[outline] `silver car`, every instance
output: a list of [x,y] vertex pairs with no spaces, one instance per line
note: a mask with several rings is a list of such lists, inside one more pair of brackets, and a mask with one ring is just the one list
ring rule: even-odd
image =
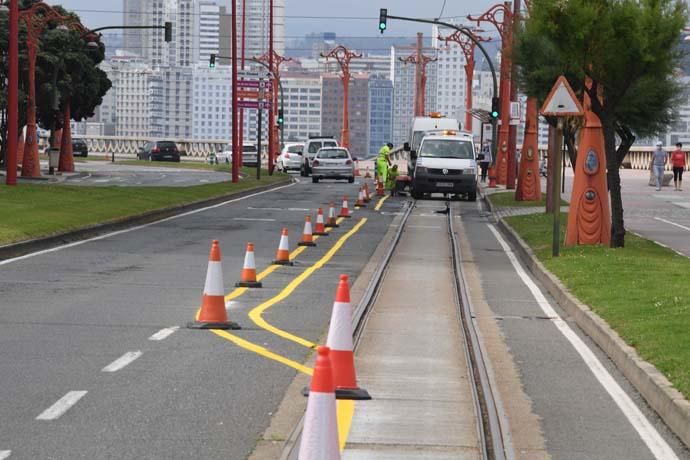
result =
[[347,149],[339,147],[333,147],[329,148],[323,148],[318,151],[312,161],[311,167],[312,173],[312,182],[317,183],[321,178],[343,179],[347,179],[349,183],[354,183],[354,161]]
[[303,143],[296,143],[292,144],[286,144],[281,153],[276,160],[276,165],[279,171],[298,170],[299,172],[302,162],[302,153],[304,145]]

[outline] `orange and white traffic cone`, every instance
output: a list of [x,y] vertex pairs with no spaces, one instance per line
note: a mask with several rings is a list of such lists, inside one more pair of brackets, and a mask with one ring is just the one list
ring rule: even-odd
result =
[[355,206],[360,207],[366,207],[366,202],[364,201],[364,197],[363,188],[360,188],[357,201],[356,200]]
[[364,185],[363,194],[364,192],[364,201],[365,203],[369,203],[371,200],[371,198],[369,194],[368,185],[366,182]]
[[365,176],[363,177],[367,178],[371,178],[372,177],[370,171],[369,166],[367,166],[365,172]]
[[336,219],[335,215],[335,211],[333,203],[329,203],[329,215],[327,220],[326,227],[333,228],[338,228],[339,226]]
[[311,221],[311,216],[307,215],[305,218],[305,223],[302,238],[298,244],[300,246],[307,246],[312,247],[317,245],[313,240],[313,237]]
[[276,258],[273,262],[273,264],[284,265],[293,265],[289,257],[289,248],[288,231],[287,227],[282,229],[281,237],[278,249],[276,254]]
[[341,275],[336,293],[327,340],[327,345],[330,349],[329,357],[331,358],[336,397],[338,399],[367,400],[372,398],[366,390],[358,387],[356,380],[353,347],[352,312],[347,275]]
[[187,328],[202,329],[240,329],[240,326],[233,322],[228,321],[224,297],[223,275],[219,242],[214,240],[211,247],[206,277],[201,306],[196,321],[187,323]]
[[385,192],[384,185],[382,181],[378,180],[376,184],[376,196],[385,196]]
[[298,458],[302,460],[340,460],[336,404],[334,392],[334,385],[328,347],[320,346],[313,373],[303,428]]
[[326,232],[325,227],[324,221],[323,212],[322,208],[318,207],[316,222],[313,234],[315,235],[324,236],[328,236],[328,232]]
[[240,281],[236,283],[236,287],[262,288],[262,283],[257,281],[257,277],[253,243],[247,243],[247,247]]
[[355,159],[354,164],[354,175],[355,177],[359,177],[361,175],[360,172],[357,159],[356,161]]
[[338,217],[345,218],[351,218],[349,211],[348,205],[348,201],[347,196],[344,196],[343,199],[342,208],[340,213]]

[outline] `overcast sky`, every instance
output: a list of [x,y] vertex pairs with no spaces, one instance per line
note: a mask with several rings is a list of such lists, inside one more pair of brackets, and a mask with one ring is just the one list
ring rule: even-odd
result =
[[[377,32],[378,13],[380,8],[386,7],[392,15],[433,18],[438,16],[445,0],[286,0],[286,37],[302,37],[308,33],[332,31],[342,36],[375,36]],[[61,4],[66,8],[77,12],[86,26],[92,28],[109,25],[117,25],[122,23],[123,0],[48,0],[49,3]],[[447,0],[443,13],[444,18],[456,16],[464,18],[468,14],[480,14],[497,0]],[[390,20],[386,34],[390,36],[402,36],[411,38],[419,31],[430,34],[430,26]],[[302,18],[298,16],[319,16],[336,17],[336,19],[324,19]],[[220,5],[230,5],[229,0],[219,0]],[[344,19],[344,17],[365,18],[371,19]]]

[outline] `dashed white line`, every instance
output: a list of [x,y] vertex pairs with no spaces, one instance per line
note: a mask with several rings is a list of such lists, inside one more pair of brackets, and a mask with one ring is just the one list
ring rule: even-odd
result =
[[527,274],[518,261],[514,253],[493,225],[488,225],[519,276],[530,291],[545,315],[555,319],[550,320],[569,342],[581,357],[594,376],[608,393],[657,460],[678,460],[676,454],[623,389],[619,385],[591,350],[560,316],[554,310],[538,287]]
[[4,450],[0,451],[0,460],[4,460],[8,458],[11,454],[12,451],[10,450]]
[[38,416],[37,415],[36,420],[43,420],[48,421],[57,419],[61,416],[81,399],[81,398],[87,394],[87,391],[70,391],[68,393]]
[[175,327],[165,328],[150,336],[148,340],[155,341],[161,341],[165,339],[178,330],[179,330],[179,326],[173,326]]
[[683,229],[687,231],[690,231],[690,227],[685,226],[668,220],[658,217],[654,217],[654,219],[660,221],[677,227]]
[[122,356],[108,365],[102,369],[102,372],[116,372],[120,370],[128,365],[140,357],[143,353],[140,351],[132,351],[126,353]]

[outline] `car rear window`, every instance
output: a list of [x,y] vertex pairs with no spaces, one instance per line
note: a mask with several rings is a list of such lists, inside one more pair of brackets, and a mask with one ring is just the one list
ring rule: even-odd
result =
[[292,153],[301,153],[303,149],[303,145],[293,145],[287,147],[287,152]]
[[251,145],[246,145],[244,146],[243,147],[243,152],[257,152],[257,148],[255,146]]
[[349,159],[348,151],[344,150],[322,150],[316,155],[320,159]]
[[176,143],[168,141],[163,141],[161,142],[157,142],[157,146],[160,148],[165,148],[169,149],[171,148],[175,149],[177,148]]

